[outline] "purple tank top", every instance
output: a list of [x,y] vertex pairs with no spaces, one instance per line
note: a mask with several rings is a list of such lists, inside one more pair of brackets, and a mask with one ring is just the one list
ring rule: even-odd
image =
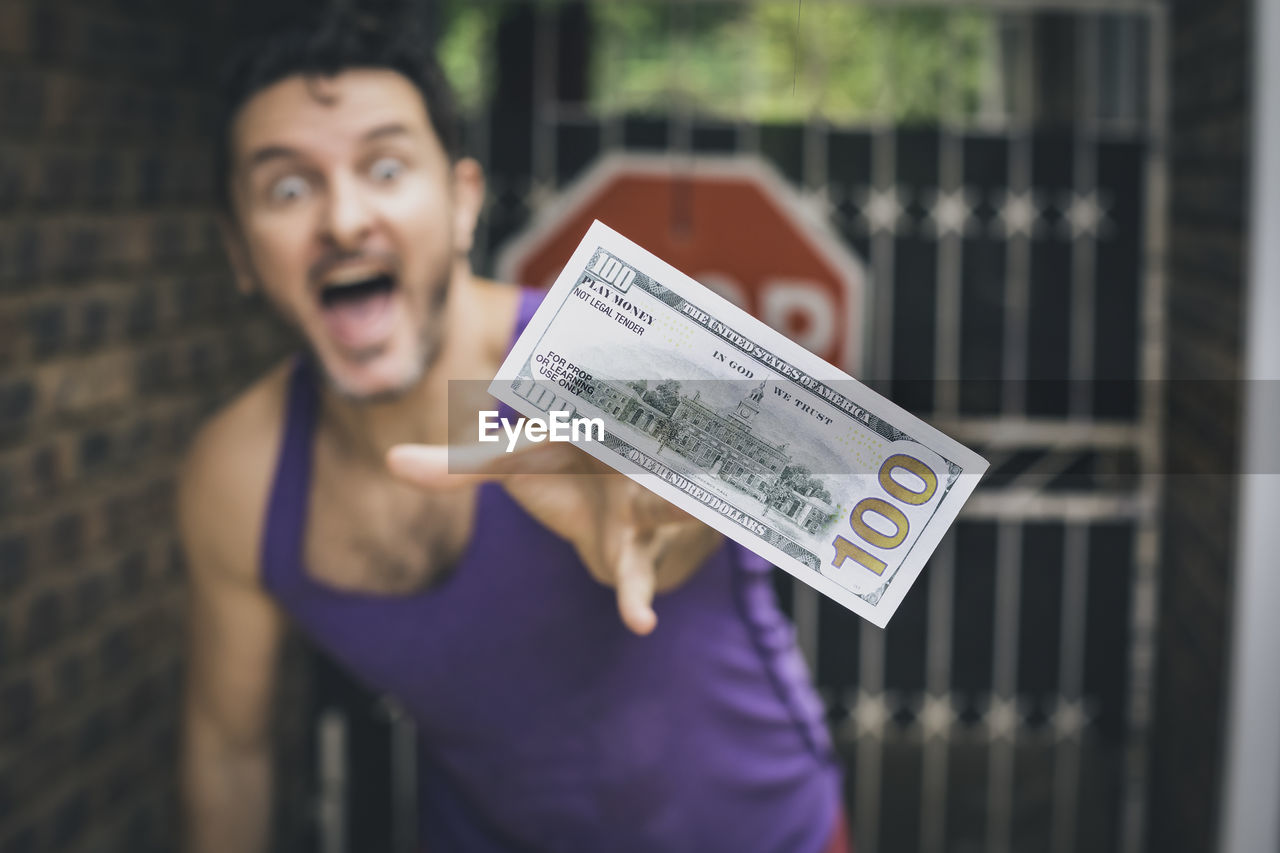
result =
[[[822,849],[836,820],[841,783],[821,711],[788,623],[777,608],[765,561],[729,542],[687,583],[655,601],[659,627],[648,638],[631,635],[618,618],[613,591],[593,581],[568,543],[539,525],[495,484],[479,488],[474,535],[458,565],[443,580],[421,592],[399,596],[342,592],[310,578],[302,563],[317,397],[315,367],[302,356],[289,382],[284,439],[274,478],[261,552],[263,584],[305,633],[370,688],[397,697],[418,723],[424,758],[420,774],[423,839],[428,853],[543,851],[571,853],[814,853]],[[522,294],[517,337],[543,294],[528,289]]]

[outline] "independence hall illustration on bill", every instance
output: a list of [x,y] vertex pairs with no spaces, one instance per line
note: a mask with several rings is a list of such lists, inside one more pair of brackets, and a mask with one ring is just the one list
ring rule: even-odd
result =
[[645,380],[625,382],[594,377],[588,382],[577,384],[571,394],[544,382],[523,378],[512,384],[515,391],[545,411],[567,409],[576,414],[576,400],[585,400],[615,421],[649,436],[659,443],[658,453],[667,448],[810,533],[818,534],[838,513],[825,486],[800,465],[794,465],[784,443],[776,446],[754,435],[753,420],[759,415],[765,392],[763,381],[728,410],[718,410],[702,399],[700,390],[691,397],[680,393],[680,382],[666,379],[651,389]]

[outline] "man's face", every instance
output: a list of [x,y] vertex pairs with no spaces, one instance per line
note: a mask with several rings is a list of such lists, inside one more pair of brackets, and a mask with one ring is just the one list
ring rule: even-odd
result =
[[468,161],[452,166],[431,125],[419,90],[406,78],[391,70],[357,69],[331,77],[290,76],[254,95],[241,109],[231,126],[231,195],[234,219],[228,244],[242,288],[260,287],[280,312],[302,332],[335,389],[350,399],[373,400],[391,398],[415,383],[438,352],[443,328],[443,305],[457,257],[469,249],[482,192],[477,166]]

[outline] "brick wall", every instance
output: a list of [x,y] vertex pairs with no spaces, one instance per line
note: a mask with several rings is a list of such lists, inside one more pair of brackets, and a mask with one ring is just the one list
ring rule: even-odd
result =
[[1240,374],[1246,195],[1251,0],[1172,0],[1171,8],[1171,176],[1168,318],[1166,429],[1166,479],[1157,693],[1152,734],[1148,850],[1211,851],[1215,843],[1222,754],[1231,594],[1239,438]]
[[259,309],[239,302],[224,264],[212,213],[208,148],[203,128],[208,102],[208,21],[189,14],[195,3],[0,0],[0,851],[136,851],[176,849],[175,753],[184,621],[184,580],[171,517],[174,466],[197,421],[282,351],[289,339]]

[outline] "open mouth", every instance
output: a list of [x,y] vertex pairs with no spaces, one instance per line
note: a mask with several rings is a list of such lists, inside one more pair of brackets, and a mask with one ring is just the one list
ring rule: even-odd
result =
[[352,276],[323,285],[319,295],[325,325],[331,336],[344,348],[353,350],[374,347],[384,342],[389,335],[395,317],[392,298],[396,285],[395,278],[386,272],[360,276]]
[[368,277],[341,283],[329,284],[324,286],[320,294],[322,306],[327,309],[345,303],[360,301],[383,294],[389,294],[394,288],[395,281],[390,274],[379,274]]

